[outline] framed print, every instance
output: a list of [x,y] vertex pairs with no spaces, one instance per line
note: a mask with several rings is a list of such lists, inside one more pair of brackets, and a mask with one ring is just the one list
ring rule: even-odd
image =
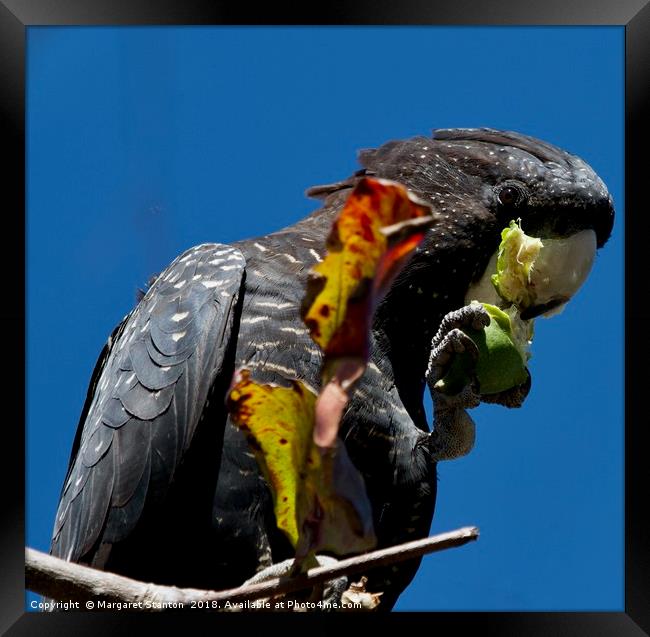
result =
[[[8,345],[24,349],[7,360],[24,360],[25,402],[5,424],[16,467],[5,466],[8,511],[3,528],[3,625],[10,635],[41,633],[51,624],[66,630],[112,632],[129,623],[161,620],[127,613],[41,613],[38,596],[23,589],[23,546],[47,552],[77,424],[95,362],[109,334],[134,305],[150,279],[189,247],[208,242],[228,243],[263,236],[299,221],[322,205],[304,194],[310,187],[343,181],[360,168],[357,151],[419,136],[431,139],[433,129],[489,128],[526,134],[579,156],[601,177],[615,205],[612,235],[597,255],[588,280],[559,316],[536,320],[530,365],[532,389],[519,410],[484,404],[471,412],[477,428],[474,449],[462,458],[439,462],[432,535],[468,525],[480,527],[479,541],[424,558],[415,577],[398,598],[388,621],[437,627],[486,627],[495,634],[642,634],[650,629],[643,457],[647,436],[640,413],[644,311],[639,309],[645,217],[641,208],[650,11],[643,2],[593,7],[554,3],[528,10],[505,2],[460,11],[459,6],[369,8],[310,15],[284,10],[251,19],[230,7],[200,2],[179,7],[133,2],[127,11],[80,3],[11,3],[1,7],[5,108],[11,158],[7,183],[12,203],[11,262],[25,261],[25,277],[10,275],[8,299],[24,299],[25,316],[14,305],[4,320]],[[13,366],[6,381],[23,387]]]

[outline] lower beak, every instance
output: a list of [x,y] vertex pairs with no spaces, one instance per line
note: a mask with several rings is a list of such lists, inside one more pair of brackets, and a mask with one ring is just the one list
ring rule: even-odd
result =
[[529,320],[540,316],[549,317],[561,312],[568,301],[570,300],[569,297],[558,297],[545,303],[531,306],[521,311],[520,318],[523,320]]

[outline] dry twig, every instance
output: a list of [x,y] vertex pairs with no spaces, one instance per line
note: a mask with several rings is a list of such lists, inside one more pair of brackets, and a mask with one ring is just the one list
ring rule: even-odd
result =
[[340,561],[334,565],[315,568],[301,576],[293,578],[278,578],[246,586],[220,591],[214,591],[166,586],[142,582],[118,575],[65,561],[30,548],[26,548],[26,588],[54,600],[84,602],[98,599],[132,605],[152,610],[175,604],[189,605],[193,602],[241,603],[301,590],[343,575],[353,575],[374,568],[403,561],[438,551],[463,545],[478,538],[479,533],[477,527],[465,527],[457,530],[352,557]]

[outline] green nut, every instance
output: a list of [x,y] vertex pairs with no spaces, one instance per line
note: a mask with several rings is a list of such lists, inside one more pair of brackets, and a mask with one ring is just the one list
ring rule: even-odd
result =
[[497,253],[497,272],[490,277],[498,293],[503,299],[520,307],[527,307],[532,304],[535,293],[534,286],[531,286],[531,278],[535,263],[544,245],[540,239],[526,235],[521,228],[520,221],[511,220],[507,228],[502,231],[501,236],[502,240]]
[[[477,346],[479,353],[478,359],[473,370],[479,383],[479,393],[483,395],[499,393],[525,383],[527,379],[525,342],[531,335],[523,330],[526,335],[522,340],[522,329],[513,329],[513,322],[510,315],[493,305],[482,303],[491,318],[489,325],[481,330],[467,328],[463,330]],[[462,390],[468,383],[472,373],[472,357],[468,352],[455,357],[445,376],[435,384],[435,388],[445,394],[453,395]]]

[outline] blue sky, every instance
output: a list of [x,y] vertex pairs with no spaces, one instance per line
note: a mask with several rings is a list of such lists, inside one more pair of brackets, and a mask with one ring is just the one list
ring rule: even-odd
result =
[[583,157],[601,175],[613,195],[618,213],[612,239],[598,256],[590,279],[561,316],[537,322],[532,362],[533,389],[523,409],[511,411],[487,404],[474,411],[478,442],[469,457],[440,465],[434,534],[469,524],[481,527],[481,537],[475,544],[427,557],[396,608],[402,610],[623,610],[623,29],[618,27],[496,28],[195,28],[45,28],[28,29],[27,124],[27,545],[46,551],[78,417],[96,358],[109,333],[134,304],[136,289],[186,248],[206,241],[226,242],[265,233],[298,220],[317,206],[302,194],[307,187],[343,178],[357,168],[355,151],[393,139],[428,133],[432,128],[489,126],[515,130],[543,138]]

